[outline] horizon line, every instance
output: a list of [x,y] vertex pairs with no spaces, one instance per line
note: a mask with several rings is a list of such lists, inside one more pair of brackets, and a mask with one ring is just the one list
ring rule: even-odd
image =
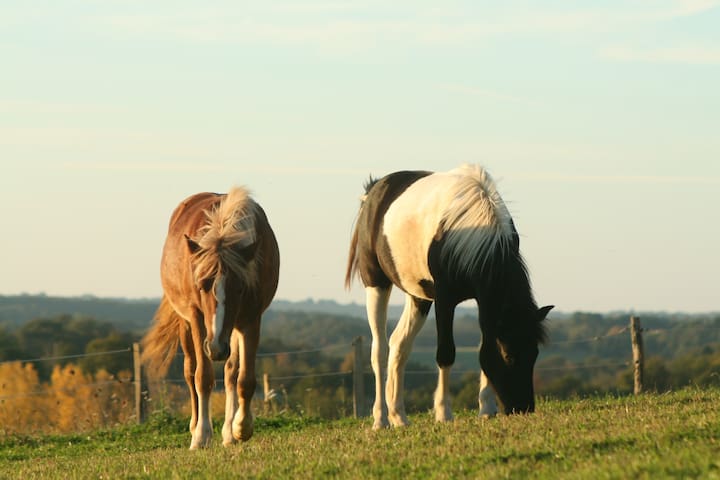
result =
[[[720,315],[720,309],[714,310],[699,310],[695,311],[689,310],[665,309],[651,310],[631,308],[617,308],[601,310],[581,309],[564,310],[560,309],[553,309],[554,314],[565,316],[581,313],[600,314],[608,315],[612,314],[643,315],[663,314],[674,315],[682,314],[689,315]],[[150,296],[144,297],[114,296],[99,296],[95,294],[62,295],[50,294],[43,292],[33,293],[24,292],[16,294],[8,294],[0,293],[0,298],[19,297],[37,297],[53,299],[84,300],[116,301],[135,302],[160,301],[161,295],[154,297]],[[352,300],[347,303],[343,303],[337,300],[329,298],[317,298],[309,297],[301,300],[293,300],[285,298],[276,298],[271,302],[286,302],[292,304],[306,304],[310,303],[316,305],[323,303],[331,303],[343,307],[364,307],[364,303]],[[390,303],[390,307],[404,307],[404,302]],[[473,307],[465,307],[462,303],[457,306],[465,309]]]

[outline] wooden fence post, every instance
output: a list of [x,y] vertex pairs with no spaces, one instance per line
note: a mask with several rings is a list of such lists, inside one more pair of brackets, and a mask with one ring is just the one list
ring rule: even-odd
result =
[[146,401],[145,394],[147,390],[146,380],[142,366],[140,344],[138,343],[133,343],[134,382],[135,386],[135,408],[137,421],[139,425],[145,421],[146,413]]
[[269,376],[267,373],[263,373],[263,403],[264,413],[267,414],[269,413],[271,404],[270,403],[270,397],[269,399],[270,391]]
[[631,337],[633,358],[634,376],[634,394],[637,395],[643,392],[644,386],[644,350],[640,318],[632,315],[630,320],[631,328]]
[[362,335],[355,338],[352,344],[354,348],[353,379],[353,412],[355,418],[359,418],[365,415],[364,374],[363,373],[364,369],[363,356],[363,344]]

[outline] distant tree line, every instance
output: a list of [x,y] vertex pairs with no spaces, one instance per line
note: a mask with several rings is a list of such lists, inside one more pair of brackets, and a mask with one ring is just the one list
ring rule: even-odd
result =
[[[125,313],[121,321],[102,320],[78,313],[36,317],[29,320],[0,322],[0,409],[13,416],[10,404],[29,408],[35,397],[17,397],[39,389],[48,388],[47,397],[67,403],[70,397],[62,399],[50,389],[55,382],[81,389],[81,378],[90,383],[132,377],[131,344],[139,340],[150,318],[129,322]],[[369,338],[367,323],[363,318],[322,312],[270,310],[264,319],[257,369],[260,391],[263,373],[269,374],[273,400],[257,407],[272,412],[291,411],[315,416],[340,417],[352,414],[352,382],[349,373],[352,368],[351,341],[359,335]],[[625,314],[604,315],[579,312],[549,321],[550,342],[542,347],[536,368],[536,392],[540,395],[564,398],[610,392],[624,394],[632,392],[630,340],[627,331],[629,316]],[[645,382],[649,389],[664,391],[688,385],[720,385],[720,315],[654,315],[642,315],[646,357]],[[455,334],[458,345],[466,347],[466,353],[458,355],[456,370],[467,372],[453,377],[451,384],[455,408],[477,408],[478,359],[474,349],[481,338],[475,316],[465,313],[456,318]],[[431,408],[436,379],[434,363],[434,322],[428,321],[416,341],[417,350],[411,357],[406,378],[406,403],[409,411],[425,411]],[[182,371],[182,356],[178,354],[165,383],[153,386],[151,408],[183,409],[187,399]],[[124,406],[128,392],[108,388],[101,391],[89,389],[86,394],[104,399],[106,406],[93,417],[111,421],[112,412],[122,412],[122,419],[131,416],[130,410],[113,410],[118,405]],[[32,361],[24,365],[8,364],[13,361],[117,351],[127,349],[127,353]],[[369,372],[369,341],[366,341],[366,391],[370,402],[374,391],[373,377]],[[222,364],[216,364],[217,387],[222,388]],[[74,408],[89,410],[88,403],[76,403]],[[223,413],[221,403],[213,411]],[[13,385],[22,379],[23,386]]]

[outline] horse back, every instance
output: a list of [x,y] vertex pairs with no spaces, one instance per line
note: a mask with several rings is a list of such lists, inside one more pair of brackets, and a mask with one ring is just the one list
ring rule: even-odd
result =
[[257,249],[255,253],[256,258],[259,263],[258,276],[258,298],[253,301],[259,302],[258,306],[259,310],[258,315],[268,308],[272,301],[276,292],[279,280],[279,273],[280,255],[277,240],[265,213],[260,205],[256,203],[255,214],[255,223],[258,241]]
[[386,245],[382,236],[385,214],[396,199],[414,183],[432,173],[427,171],[400,171],[388,175],[376,181],[372,181],[366,190],[357,220],[353,237],[346,279],[348,286],[353,275],[358,272],[365,286],[375,286],[387,288],[395,281],[393,274],[384,270],[382,258],[386,255]]

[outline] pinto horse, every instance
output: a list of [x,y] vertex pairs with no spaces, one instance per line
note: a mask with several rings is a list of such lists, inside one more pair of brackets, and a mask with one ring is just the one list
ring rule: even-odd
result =
[[212,361],[224,361],[226,400],[225,419],[222,431],[223,444],[228,445],[238,440],[246,441],[253,435],[253,419],[250,407],[256,389],[255,360],[259,340],[261,316],[272,300],[277,288],[279,272],[279,253],[276,239],[263,210],[244,188],[234,188],[228,194],[199,193],[184,200],[172,214],[161,260],[161,274],[163,296],[152,327],[143,339],[144,360],[151,374],[164,377],[180,343],[184,352],[184,374],[190,393],[192,411],[190,425],[192,437],[190,450],[209,446],[213,430],[209,410],[210,394],[214,384]]
[[[375,377],[376,394],[373,408],[374,428],[408,425],[403,398],[403,376],[414,338],[423,325],[433,302],[435,306],[439,376],[434,398],[435,419],[439,422],[452,420],[449,393],[449,375],[456,353],[453,335],[454,309],[461,302],[472,298],[477,302],[482,340],[479,356],[481,370],[479,402],[481,416],[491,416],[497,412],[496,395],[506,414],[534,411],[533,372],[539,345],[545,338],[544,319],[553,306],[538,308],[532,295],[527,269],[519,251],[519,238],[512,219],[489,174],[479,166],[466,165],[448,172],[403,171],[390,174],[378,180],[371,178],[366,186],[351,243],[346,278],[346,288],[358,272],[366,289],[366,308],[372,336],[371,362]],[[387,344],[387,307],[393,284],[406,292],[405,309]]]

